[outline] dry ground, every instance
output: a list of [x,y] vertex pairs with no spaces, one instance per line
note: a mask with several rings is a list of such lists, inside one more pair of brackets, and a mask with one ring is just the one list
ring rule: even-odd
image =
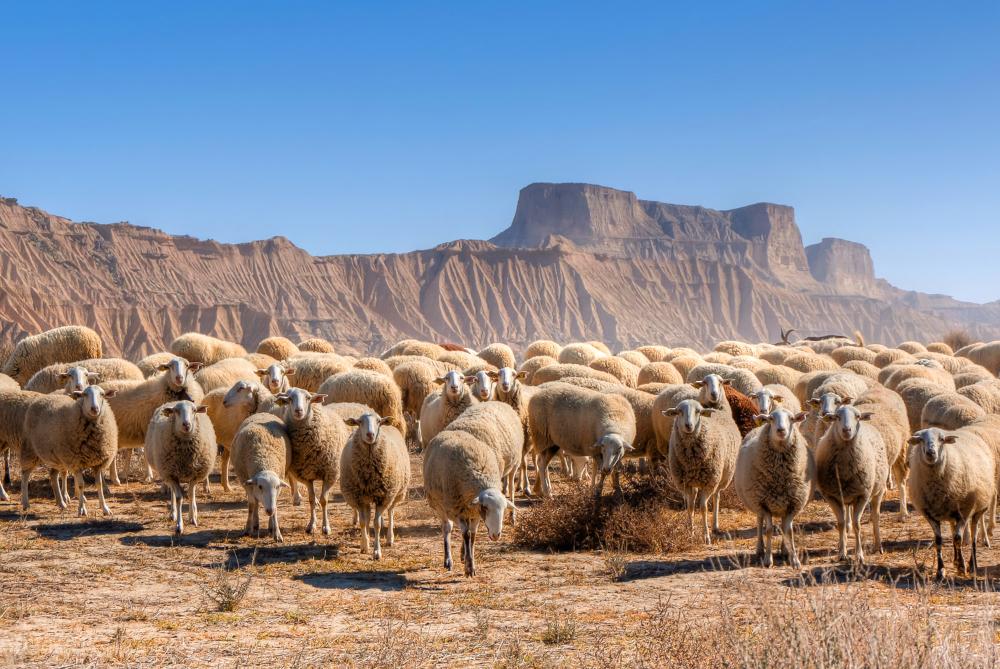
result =
[[[173,539],[164,500],[156,485],[129,483],[110,498],[113,518],[79,518],[54,506],[40,472],[32,484],[32,511],[23,517],[15,501],[0,503],[0,664],[7,666],[330,666],[429,666],[452,660],[460,666],[562,666],[569,659],[581,666],[783,666],[794,656],[802,666],[920,666],[922,652],[934,666],[985,666],[998,663],[994,642],[1000,550],[983,550],[979,579],[961,578],[942,585],[923,583],[934,564],[929,531],[922,519],[898,520],[895,499],[884,504],[885,555],[870,554],[871,567],[859,571],[834,562],[836,536],[826,504],[813,501],[802,518],[799,545],[807,554],[803,570],[793,570],[781,561],[769,571],[751,564],[753,518],[739,509],[724,509],[721,526],[731,533],[709,548],[646,555],[585,552],[553,554],[520,550],[508,542],[477,542],[479,577],[463,578],[455,539],[457,572],[443,571],[439,526],[420,497],[419,456],[413,456],[415,480],[409,503],[398,514],[399,539],[379,563],[359,553],[359,536],[339,495],[332,510],[333,535],[305,536],[306,507],[292,507],[286,494],[281,511],[285,544],[239,536],[246,516],[242,489],[225,494],[216,482],[200,506],[200,525]],[[246,597],[224,612],[210,594],[248,582]],[[848,641],[802,639],[831,631]],[[899,638],[901,647],[885,652],[881,646]],[[93,488],[89,490],[91,514],[97,508]]]

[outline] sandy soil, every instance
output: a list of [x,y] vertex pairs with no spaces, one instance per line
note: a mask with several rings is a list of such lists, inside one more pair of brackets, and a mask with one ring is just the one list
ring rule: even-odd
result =
[[[835,562],[836,533],[826,504],[813,501],[801,519],[799,546],[807,554],[803,570],[793,570],[782,561],[768,571],[752,564],[754,518],[738,509],[724,509],[721,526],[730,533],[710,547],[661,555],[607,555],[597,552],[550,554],[520,550],[504,540],[477,542],[478,577],[463,578],[455,539],[456,573],[443,571],[439,526],[420,497],[419,456],[413,456],[415,480],[408,504],[398,513],[398,540],[379,563],[360,553],[358,531],[350,527],[350,513],[338,495],[332,511],[333,535],[305,535],[306,507],[293,507],[285,495],[281,512],[285,543],[240,536],[245,518],[243,490],[226,493],[214,481],[209,499],[201,496],[199,526],[174,539],[163,496],[155,485],[130,483],[113,491],[111,518],[80,518],[55,506],[40,472],[31,485],[32,510],[24,516],[15,501],[0,503],[0,664],[7,666],[271,666],[296,667],[345,663],[355,666],[418,666],[458,660],[464,666],[559,666],[570,658],[582,666],[628,665],[626,650],[656,609],[712,617],[739,610],[750,620],[763,599],[783,599],[821,586],[875,594],[896,605],[923,597],[939,615],[958,620],[980,617],[997,605],[998,550],[982,550],[979,579],[961,578],[942,586],[921,584],[934,565],[929,530],[921,518],[899,519],[894,498],[884,504],[885,555],[871,554],[869,568],[859,571]],[[222,611],[209,594],[249,580],[246,596],[232,611]],[[93,487],[88,493],[92,515],[97,507]]]

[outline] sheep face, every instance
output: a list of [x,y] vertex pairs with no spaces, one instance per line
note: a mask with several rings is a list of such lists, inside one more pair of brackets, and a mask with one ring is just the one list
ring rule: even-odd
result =
[[595,444],[595,449],[599,449],[602,455],[602,469],[604,473],[610,473],[621,460],[627,452],[634,450],[633,446],[625,441],[621,435],[615,434],[608,434],[601,437]]
[[196,419],[196,414],[207,412],[207,406],[203,405],[196,405],[192,402],[186,401],[179,401],[170,406],[165,406],[160,410],[162,415],[172,419],[173,429],[174,433],[180,436],[189,436],[195,433],[197,429],[198,423]]
[[58,375],[58,380],[65,384],[65,389],[68,394],[75,392],[82,392],[90,385],[100,382],[100,374],[95,372],[89,372],[85,367],[79,366],[72,366],[65,372]]
[[435,379],[436,383],[444,385],[444,391],[446,396],[452,400],[457,400],[463,395],[466,379],[458,372],[453,370],[448,372],[443,376]]
[[117,390],[114,389],[106,391],[96,385],[88,385],[82,390],[75,390],[70,393],[70,396],[75,399],[82,399],[82,411],[84,416],[95,419],[101,416],[106,405],[105,399],[116,396]]
[[223,399],[223,407],[230,408],[244,404],[248,405],[253,403],[256,399],[256,392],[257,388],[252,384],[242,380],[236,382],[227,392]]
[[358,418],[346,418],[345,423],[350,426],[357,428],[362,442],[370,446],[377,442],[380,432],[381,426],[391,422],[391,418],[383,417],[373,413],[367,413]]
[[260,369],[256,370],[257,376],[261,378],[262,383],[267,387],[270,392],[276,394],[284,391],[288,389],[289,385],[288,377],[293,375],[295,370],[286,368],[283,364],[275,363],[264,369]]
[[794,424],[799,423],[805,420],[808,415],[804,412],[793,414],[788,410],[781,408],[776,408],[769,414],[756,416],[757,420],[762,423],[767,422],[770,426],[771,442],[778,445],[783,445],[788,443],[791,436]]
[[326,399],[326,395],[322,394],[314,394],[306,390],[299,388],[291,388],[287,392],[276,396],[276,401],[278,405],[286,407],[286,415],[295,421],[303,421],[309,419],[312,405],[317,403],[321,403]]
[[675,417],[674,426],[681,434],[692,435],[698,432],[700,428],[701,416],[709,416],[716,412],[716,409],[703,407],[701,403],[696,400],[684,400],[676,407],[663,411],[664,415]]
[[812,408],[816,409],[819,416],[823,417],[834,414],[841,405],[849,405],[853,402],[853,398],[849,397],[842,398],[834,392],[827,392],[818,397],[814,397],[807,402]]
[[925,464],[932,467],[938,465],[944,461],[946,450],[945,445],[957,443],[958,438],[954,435],[947,434],[937,428],[929,428],[917,432],[908,440],[908,444],[914,448],[910,451],[918,450]]
[[700,403],[707,406],[713,406],[719,404],[724,396],[724,386],[732,384],[730,380],[724,379],[719,374],[708,374],[702,381],[698,381],[691,383],[694,387],[700,390],[699,397]]
[[275,473],[271,471],[261,471],[246,481],[244,485],[249,496],[260,505],[268,516],[273,516],[275,511],[281,487],[289,487],[288,483],[284,481]]
[[519,372],[509,367],[505,367],[496,372],[491,372],[490,376],[496,380],[497,387],[504,393],[510,393],[516,389],[518,381],[527,378],[528,372],[523,370]]
[[758,414],[767,416],[776,408],[774,404],[783,402],[783,397],[774,395],[770,389],[762,388],[751,395],[751,398],[756,402],[758,410]]
[[491,489],[486,489],[474,498],[472,504],[478,506],[480,517],[486,526],[489,538],[494,541],[499,539],[502,532],[504,515],[507,509],[515,507],[499,490]]
[[831,429],[835,430],[840,439],[846,442],[854,439],[857,435],[860,428],[861,421],[869,421],[873,417],[873,413],[867,412],[863,413],[853,406],[849,404],[844,404],[836,409],[835,413],[828,413],[823,415],[823,420],[828,423],[832,424]]
[[157,369],[162,372],[166,372],[169,385],[174,389],[179,390],[184,387],[188,374],[197,372],[202,366],[201,362],[189,363],[186,359],[179,357],[174,357],[167,363],[159,365]]
[[484,402],[489,400],[492,395],[494,384],[493,379],[487,371],[482,370],[471,376],[465,377],[465,382],[469,384],[474,395],[479,400]]

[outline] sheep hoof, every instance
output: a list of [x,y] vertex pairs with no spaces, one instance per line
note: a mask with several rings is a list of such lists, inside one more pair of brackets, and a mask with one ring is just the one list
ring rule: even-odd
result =
[[381,560],[382,556],[381,552],[380,551],[376,551],[373,555],[374,560]]

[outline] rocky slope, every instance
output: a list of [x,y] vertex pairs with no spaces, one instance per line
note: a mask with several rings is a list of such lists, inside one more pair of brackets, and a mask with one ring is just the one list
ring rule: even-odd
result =
[[232,246],[126,224],[75,223],[9,199],[0,199],[0,341],[67,323],[88,323],[104,336],[109,353],[137,356],[163,348],[183,331],[196,330],[238,341],[249,347],[268,335],[322,336],[349,350],[375,351],[403,337],[458,341],[474,347],[496,340],[522,344],[541,336],[562,340],[598,338],[624,347],[643,342],[695,342],[707,345],[719,339],[775,340],[780,326],[794,325],[801,333],[861,330],[868,339],[894,342],[909,338],[934,338],[958,323],[979,337],[1000,338],[1000,304],[973,305],[948,298],[901,291],[876,278],[865,246],[830,238],[804,249],[791,207],[761,203],[726,212],[639,200],[633,193],[584,184],[534,184],[522,190],[512,225],[489,242],[462,240],[411,253],[314,257],[282,237]]

